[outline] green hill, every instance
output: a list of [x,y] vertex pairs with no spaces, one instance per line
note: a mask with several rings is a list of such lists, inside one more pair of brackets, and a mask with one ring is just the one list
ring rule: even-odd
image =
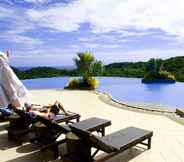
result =
[[138,62],[134,63],[128,62],[123,62],[121,63],[113,63],[105,66],[105,70],[104,75],[107,76],[112,76],[129,77],[137,77],[142,78],[144,75],[146,67],[146,63],[144,62]]
[[164,61],[164,65],[165,69],[175,75],[175,77],[177,81],[181,81],[184,82],[184,56],[180,56],[182,57],[176,57],[168,59]]
[[13,69],[20,79],[25,79],[40,78],[49,77],[66,76],[76,76],[77,74],[76,75],[76,70],[72,70],[60,69],[49,67],[35,67],[37,68],[32,68],[28,70],[24,71],[20,71],[17,69],[13,68]]
[[[134,77],[143,78],[146,71],[146,67],[148,63],[149,62],[135,62],[137,63],[129,62],[122,62],[118,63],[114,63],[107,65],[105,65],[105,69],[102,75],[103,76],[111,76],[130,77]],[[76,69],[70,70],[64,69],[60,69],[49,67],[36,67],[38,68],[33,68],[29,70],[23,71],[19,71],[18,69],[14,69],[18,76],[19,77],[22,79],[27,79],[44,77],[48,77],[65,76],[78,76],[79,74]],[[164,60],[163,59],[164,70],[165,70],[173,74],[175,77],[177,81],[180,81],[184,82],[184,56],[180,57],[175,57]]]
[[[104,75],[107,76],[115,76],[132,77],[138,77],[143,78],[146,71],[146,67],[148,63],[149,62],[138,62],[134,63],[128,62],[123,62],[121,63],[113,63],[105,66],[106,69]],[[163,65],[165,70],[172,73],[175,77],[177,81],[181,81],[184,82],[184,56],[180,57],[175,57],[164,60],[163,61]]]

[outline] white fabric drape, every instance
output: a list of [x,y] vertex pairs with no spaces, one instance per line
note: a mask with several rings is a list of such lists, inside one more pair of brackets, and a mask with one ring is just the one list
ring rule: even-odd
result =
[[19,99],[26,96],[28,93],[27,89],[25,87],[22,83],[18,78],[11,68],[8,64],[7,60],[5,60],[0,54],[0,107],[4,107],[11,103],[13,101],[17,99]]
[[3,89],[2,90],[2,86],[0,86],[0,108],[3,107],[7,106],[9,102],[7,97]]

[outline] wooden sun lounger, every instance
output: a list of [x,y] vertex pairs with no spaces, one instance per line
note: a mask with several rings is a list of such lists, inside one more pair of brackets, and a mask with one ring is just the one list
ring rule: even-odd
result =
[[[56,159],[59,155],[58,146],[59,145],[63,143],[66,142],[66,139],[57,141],[56,140],[61,134],[65,134],[71,131],[70,127],[67,125],[59,125],[55,122],[51,121],[41,117],[39,117],[39,121],[41,121],[47,128],[45,132],[44,134],[43,132],[43,136],[39,137],[39,141],[41,140],[43,143],[44,144],[41,150],[50,149],[54,152],[54,156]],[[92,132],[96,132],[101,133],[101,137],[105,135],[105,129],[106,127],[111,125],[111,121],[109,120],[93,117],[79,122],[77,123],[71,124],[72,126],[76,126],[84,130]],[[44,139],[45,137],[45,141]]]
[[[74,132],[81,140],[77,147],[78,149],[72,152],[65,156],[65,160],[73,161],[77,162],[81,161],[90,162],[94,161],[94,158],[98,151],[100,150],[110,154],[115,155],[120,152],[122,152],[138,144],[142,144],[147,146],[149,150],[151,147],[151,139],[153,135],[153,132],[151,131],[146,130],[134,127],[129,127],[100,138],[91,134],[90,132],[86,131],[75,126],[70,126],[73,133]],[[96,150],[91,156],[91,147],[96,148]],[[147,143],[143,142],[147,139]]]
[[[26,134],[30,132],[30,125],[37,121],[37,119],[33,121],[27,120],[25,111],[23,110],[16,110],[17,115],[13,115],[9,117],[9,127],[6,128],[8,132],[8,137],[11,141],[12,140],[17,142],[15,143],[22,144],[22,141],[23,143],[22,137],[25,137]],[[68,114],[70,115],[66,115],[62,114],[57,115],[56,122],[59,123],[65,122],[66,124],[70,123],[74,123],[74,121],[75,119],[77,123],[78,122],[80,121],[80,115],[76,113],[72,113],[72,112]],[[19,122],[15,122],[18,120],[20,120]],[[18,126],[19,124],[20,126],[20,127]]]

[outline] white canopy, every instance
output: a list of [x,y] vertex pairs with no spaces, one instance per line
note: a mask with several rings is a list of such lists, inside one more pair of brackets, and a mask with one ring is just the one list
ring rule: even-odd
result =
[[27,89],[25,87],[22,83],[18,78],[11,68],[8,63],[8,60],[4,53],[0,52],[0,107],[5,107],[13,101],[17,99],[19,100],[21,98],[25,97],[28,93]]

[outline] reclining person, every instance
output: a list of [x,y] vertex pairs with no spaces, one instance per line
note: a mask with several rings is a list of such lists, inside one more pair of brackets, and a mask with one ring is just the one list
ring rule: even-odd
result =
[[[59,116],[60,120],[61,118],[65,118],[66,115],[69,115],[65,110],[60,102],[56,101],[53,105],[49,106],[47,107],[49,107],[47,112],[43,112],[32,110],[32,108],[31,107],[27,107],[27,111],[26,113],[33,118],[34,123],[31,127],[31,131],[32,130],[29,135],[30,139],[30,142],[36,144],[45,144],[50,143],[53,139],[54,141],[56,134],[57,136],[57,131],[55,128],[54,130],[44,122],[43,123],[44,118],[47,119],[52,120],[54,121],[58,119],[57,117]],[[63,115],[59,114],[59,113],[61,109],[64,114]]]
[[[64,118],[68,114],[63,107],[57,100],[53,105],[49,106],[47,107],[49,107],[47,112],[41,112],[33,110],[33,104],[25,104],[26,111],[22,109],[15,107],[17,106],[11,105],[10,104],[10,109],[7,110],[11,112],[10,113],[14,112],[20,117],[16,118],[12,116],[12,118],[9,118],[10,123],[10,127],[14,129],[23,129],[28,128],[34,123],[38,122],[38,120],[37,116],[40,116],[50,120],[56,120],[58,119],[57,116],[59,116],[59,119]],[[59,115],[60,110],[62,110],[64,113],[64,115]],[[2,109],[2,112],[7,111],[6,109]]]
[[[49,107],[47,112],[41,112],[32,110],[33,104],[25,104],[26,106],[26,111],[17,107],[13,105],[11,105],[11,109],[19,116],[17,117],[13,115],[9,118],[9,120],[10,124],[8,128],[8,134],[10,135],[11,139],[17,139],[18,136],[12,135],[15,133],[12,133],[21,130],[24,134],[24,132],[28,133],[29,132],[37,138],[38,137],[44,137],[46,134],[48,129],[44,126],[43,127],[39,125],[44,125],[44,123],[40,120],[45,118],[46,119],[53,120],[57,119],[55,117],[59,114],[60,108],[66,115],[64,116],[63,114],[63,118],[67,115],[68,115],[61,104],[62,103],[60,103],[56,101],[53,105],[49,106],[47,107]],[[42,133],[43,131],[44,129],[44,133]],[[61,119],[62,117],[58,118]],[[41,131],[41,135],[40,133]]]
[[[48,107],[48,110],[46,112],[42,112],[35,110],[33,110],[34,105],[26,104],[26,112],[32,116],[36,116],[38,115],[45,118],[49,119],[54,120],[58,117],[56,116],[59,115],[60,110],[64,113],[63,116],[63,117],[67,115],[68,115],[70,114],[66,112],[68,111],[66,111],[61,103],[57,101],[55,101],[55,103],[53,105],[49,106],[45,106],[43,107]],[[60,116],[61,118],[61,115]]]

